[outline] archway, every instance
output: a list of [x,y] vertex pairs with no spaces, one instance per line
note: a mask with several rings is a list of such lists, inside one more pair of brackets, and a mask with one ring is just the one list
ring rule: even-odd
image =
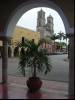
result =
[[16,24],[22,15],[29,10],[36,7],[46,7],[51,8],[58,12],[58,13],[63,21],[65,27],[66,33],[68,33],[72,31],[72,29],[70,29],[70,26],[65,15],[62,11],[57,5],[50,1],[49,1],[42,0],[44,1],[35,0],[37,1],[33,0],[35,1],[30,1],[21,5],[17,8],[15,10],[11,15],[6,25],[5,30],[5,35],[9,37],[12,37],[12,34],[14,29],[16,25]]
[[69,33],[73,31],[70,27],[70,26],[65,15],[59,7],[55,4],[50,1],[46,1],[44,0],[42,1],[38,0],[34,1],[36,0],[32,1],[29,1],[24,4],[20,5],[13,13],[9,19],[5,28],[5,35],[8,37],[12,37],[12,34],[17,22],[22,15],[23,14],[27,11],[35,7],[40,7],[38,6],[44,7],[42,6],[46,7],[51,8],[57,11],[61,17],[64,23],[65,29],[66,29],[66,33]]

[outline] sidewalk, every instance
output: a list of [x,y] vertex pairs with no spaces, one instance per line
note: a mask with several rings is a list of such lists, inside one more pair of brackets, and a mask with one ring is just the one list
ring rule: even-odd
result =
[[[11,98],[16,99],[14,98],[18,99],[33,98],[34,100],[34,98],[38,99],[36,98],[45,99],[67,99],[68,97],[68,83],[60,82],[52,81],[42,80],[43,82],[43,84],[40,91],[33,94],[31,93],[26,92],[28,91],[28,89],[26,85],[26,81],[27,79],[23,77],[20,77],[8,76],[8,98]],[[0,89],[0,99],[1,97],[2,99],[1,94],[2,93]],[[0,88],[1,90],[1,86],[0,84]],[[42,97],[39,97],[40,96]]]

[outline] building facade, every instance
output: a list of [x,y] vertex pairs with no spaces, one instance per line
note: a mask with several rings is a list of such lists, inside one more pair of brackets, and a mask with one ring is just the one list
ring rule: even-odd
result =
[[53,18],[50,14],[47,18],[47,22],[46,24],[45,13],[42,9],[37,13],[37,27],[36,28],[39,33],[40,33],[40,37],[43,38],[45,38],[47,36],[52,36],[54,33],[53,25],[54,27],[53,22]]
[[[46,37],[47,36],[52,37],[53,33],[54,35],[54,29],[53,18],[50,14],[47,18],[46,20],[45,17],[45,12],[41,9],[42,10],[38,11],[37,16],[37,25],[36,30],[40,33],[40,37],[41,39],[45,39]],[[57,52],[56,51],[56,45],[52,42],[48,43],[43,43],[42,48],[46,48],[48,53],[49,54]],[[47,19],[47,24],[46,22]]]
[[[38,32],[35,32],[31,30],[24,28],[16,26],[16,27],[13,33],[12,39],[10,41],[8,51],[8,56],[11,57],[12,56],[13,57],[19,54],[19,51],[17,47],[17,43],[20,42],[21,38],[24,37],[28,39],[30,39],[34,38],[35,40],[36,41],[34,42],[38,42],[39,38],[44,39],[42,38],[46,38],[46,36],[50,36],[51,37],[54,33],[53,17],[50,15],[47,17],[47,22],[46,24],[45,13],[42,9],[37,13],[37,24],[36,31]],[[49,42],[51,43],[44,43],[42,44],[42,48],[48,49],[47,50],[48,54],[50,54],[56,52],[56,47],[53,42]],[[1,50],[0,52],[0,57],[1,55]],[[33,37],[36,37],[36,40],[35,38]]]

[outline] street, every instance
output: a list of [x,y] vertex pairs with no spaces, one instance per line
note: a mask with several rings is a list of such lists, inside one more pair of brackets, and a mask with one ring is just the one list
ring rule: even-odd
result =
[[[47,75],[45,75],[42,73],[38,73],[37,76],[40,76],[41,79],[44,79],[53,81],[57,81],[68,82],[69,68],[69,62],[68,61],[64,61],[65,58],[66,60],[68,55],[66,54],[62,54],[64,55],[52,55],[48,57],[51,59],[52,67],[51,73],[50,71]],[[18,68],[18,60],[19,62],[18,58],[10,58],[8,61],[8,75],[18,76],[22,76],[19,71]],[[31,70],[28,71],[28,68],[26,72],[26,77],[32,76],[31,75]],[[1,57],[0,60],[0,74],[2,70],[1,65],[2,67]]]

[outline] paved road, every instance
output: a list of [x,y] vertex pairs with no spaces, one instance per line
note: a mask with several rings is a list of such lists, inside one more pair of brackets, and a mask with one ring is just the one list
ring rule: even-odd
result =
[[[51,80],[58,81],[68,82],[69,67],[69,63],[66,61],[63,60],[67,58],[67,54],[63,54],[65,55],[52,55],[48,57],[51,59],[52,67],[53,65],[51,72],[50,72],[46,75],[39,73],[38,76],[39,76],[43,79]],[[10,60],[9,58],[8,71],[8,75],[21,76],[22,76],[18,70],[17,68],[18,66],[18,59],[16,58],[11,58]],[[32,74],[30,72],[32,71],[27,71],[27,73],[26,77],[28,77]],[[1,58],[0,61],[0,74],[2,69],[1,68]]]

